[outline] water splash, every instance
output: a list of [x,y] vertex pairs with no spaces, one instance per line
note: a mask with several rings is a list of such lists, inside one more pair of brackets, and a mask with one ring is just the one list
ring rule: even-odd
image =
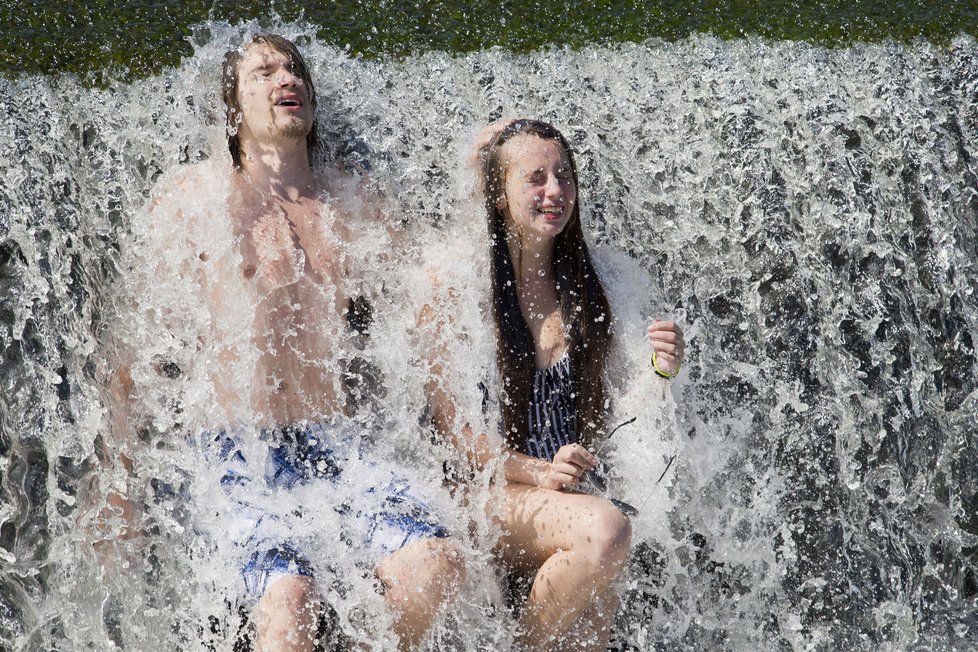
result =
[[[640,418],[608,453],[620,472],[623,497],[642,508],[615,638],[622,649],[964,646],[976,636],[975,416],[976,140],[978,128],[978,45],[963,37],[950,47],[875,45],[839,50],[753,40],[727,42],[706,38],[515,55],[498,49],[458,57],[433,53],[398,62],[352,59],[299,28],[282,27],[300,37],[324,101],[319,114],[328,142],[316,156],[364,169],[388,192],[387,220],[403,232],[391,260],[376,263],[394,304],[379,310],[370,356],[385,371],[390,430],[378,448],[435,483],[445,451],[426,441],[416,425],[425,399],[418,357],[405,353],[417,309],[434,294],[456,307],[454,387],[474,387],[492,359],[477,299],[484,293],[484,227],[464,159],[477,128],[500,115],[530,115],[555,122],[574,142],[581,167],[582,207],[624,326],[669,313],[683,320],[691,343],[686,372],[667,389],[653,381],[621,388],[615,411]],[[104,491],[127,476],[117,464],[99,462],[98,438],[107,432],[104,340],[120,315],[114,298],[138,277],[138,245],[153,188],[176,167],[224,157],[217,73],[222,52],[240,39],[240,29],[213,22],[199,33],[195,54],[157,78],[90,91],[69,78],[28,77],[0,83],[4,138],[0,140],[0,321],[4,345],[0,423],[0,644],[13,649],[108,647],[111,640],[132,650],[231,645],[237,623],[224,602],[214,548],[191,528],[208,496],[201,459],[180,444],[174,423],[204,425],[208,396],[194,375],[156,380],[148,429],[136,489],[148,499],[149,548],[103,573],[91,546],[90,524]],[[462,535],[471,570],[458,615],[439,635],[445,647],[507,646],[508,630],[487,558],[490,527],[478,522],[474,536]],[[365,583],[336,606],[345,622],[384,616]],[[642,344],[628,339],[625,363],[645,369]],[[460,412],[479,418],[481,395],[463,394]],[[139,341],[146,354],[167,345],[146,329]],[[613,252],[624,252],[651,275],[651,284]],[[468,516],[444,501],[460,534]],[[648,295],[659,305],[655,315],[639,314]],[[431,288],[432,267],[446,271],[442,286]],[[153,290],[178,300],[177,286],[161,284]],[[660,484],[652,486],[673,455],[676,462]],[[193,310],[182,327],[195,329]]]

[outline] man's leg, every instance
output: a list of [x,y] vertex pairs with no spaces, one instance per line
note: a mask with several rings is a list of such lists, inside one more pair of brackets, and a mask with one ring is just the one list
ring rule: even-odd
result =
[[433,539],[416,540],[385,558],[377,565],[376,574],[385,587],[385,602],[395,618],[394,629],[400,640],[399,649],[410,650],[417,648],[434,623],[440,611],[456,596],[464,581],[465,574],[464,559],[457,545],[449,539]]
[[286,575],[274,581],[263,594],[254,611],[254,619],[256,630],[256,652],[313,652],[322,606],[313,577],[298,575]]

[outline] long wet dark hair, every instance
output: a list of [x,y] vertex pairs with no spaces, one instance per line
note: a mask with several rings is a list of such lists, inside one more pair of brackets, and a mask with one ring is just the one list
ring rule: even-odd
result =
[[[569,143],[557,129],[546,123],[534,120],[517,120],[497,135],[485,151],[482,172],[490,242],[493,315],[497,333],[497,363],[501,385],[501,409],[506,443],[512,449],[526,453],[529,404],[531,400],[535,365],[532,335],[520,309],[515,271],[507,242],[511,236],[506,227],[504,211],[499,207],[505,192],[507,166],[501,155],[502,146],[514,137],[523,134],[558,142],[568,155],[575,187],[579,188],[577,168]],[[570,337],[569,350],[574,373],[577,434],[579,443],[588,447],[604,426],[606,393],[603,378],[606,357],[611,343],[611,311],[603,288],[595,271],[583,236],[579,204],[575,202],[570,220],[555,240],[553,263],[555,285],[562,319]]]
[[239,133],[239,124],[242,114],[238,97],[239,67],[247,49],[258,44],[264,44],[288,57],[293,65],[293,73],[301,78],[307,89],[313,113],[313,123],[306,140],[311,165],[314,150],[318,140],[315,116],[317,101],[315,87],[305,62],[294,43],[279,35],[268,33],[260,33],[252,36],[252,41],[225,53],[222,71],[222,95],[226,108],[228,146],[235,170],[241,170],[241,149]]

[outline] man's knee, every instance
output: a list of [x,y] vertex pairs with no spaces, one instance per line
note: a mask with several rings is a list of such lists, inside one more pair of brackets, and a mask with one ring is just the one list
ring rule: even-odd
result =
[[435,539],[430,541],[431,558],[432,562],[429,577],[429,582],[435,582],[441,584],[444,596],[454,595],[459,591],[465,579],[466,569],[464,556],[457,543],[449,539]]
[[317,594],[315,583],[312,577],[297,575],[286,575],[273,582],[266,590],[259,604],[265,603],[270,606],[279,606],[293,610],[303,608],[316,602]]
[[387,558],[378,568],[378,575],[388,590],[403,591],[406,595],[420,592],[429,596],[437,597],[439,601],[450,599],[458,592],[465,578],[465,564],[464,557],[457,543],[449,539],[428,539],[416,542]]
[[314,580],[310,577],[295,575],[288,575],[278,579],[267,588],[255,609],[255,623],[257,631],[258,649],[287,649],[304,650],[309,649],[317,636],[321,607],[317,589]]

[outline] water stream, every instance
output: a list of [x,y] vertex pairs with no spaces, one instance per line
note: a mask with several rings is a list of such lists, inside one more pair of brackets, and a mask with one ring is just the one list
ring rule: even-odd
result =
[[[614,637],[615,649],[971,649],[978,643],[978,477],[975,350],[978,271],[978,42],[963,36],[950,46],[877,44],[835,50],[789,42],[705,38],[514,54],[496,49],[458,56],[435,52],[395,61],[366,61],[319,42],[311,30],[283,24],[281,32],[299,39],[321,96],[319,165],[333,160],[365,171],[386,193],[384,216],[401,238],[349,253],[374,265],[373,282],[385,284],[369,355],[385,377],[385,437],[378,450],[436,488],[445,451],[419,428],[424,378],[408,345],[417,310],[436,294],[456,311],[451,358],[462,413],[480,415],[477,383],[493,358],[478,300],[485,291],[485,227],[465,159],[478,128],[501,115],[535,116],[555,123],[575,145],[581,173],[583,215],[626,335],[650,317],[672,315],[684,323],[690,347],[684,373],[669,386],[648,376],[641,339],[624,340],[628,361],[614,416],[640,420],[617,434],[606,452],[622,475],[618,493],[641,509]],[[204,360],[187,343],[209,318],[189,285],[161,275],[142,245],[157,232],[149,201],[162,179],[190,165],[226,165],[218,78],[221,58],[245,29],[214,22],[197,32],[194,55],[157,77],[90,90],[71,78],[28,76],[0,83],[0,366],[0,648],[18,650],[133,649],[231,649],[237,631],[226,554],[197,527],[216,499],[213,468],[187,444],[187,434],[214,426]],[[91,524],[109,488],[127,477],[119,463],[99,461],[98,443],[111,441],[105,382],[113,333],[123,333],[147,375],[136,438],[141,444],[134,485],[145,504],[146,541],[137,549],[125,540],[106,556],[93,551]],[[442,649],[505,649],[511,632],[488,557],[490,526],[437,491],[435,500],[465,548],[470,572],[457,613],[436,633]],[[348,570],[349,590],[334,603],[342,622],[384,621],[380,603],[345,551],[325,550],[321,561]],[[222,195],[219,185],[183,199],[188,208],[211,209]],[[133,300],[166,306],[167,323],[125,310]],[[329,508],[311,514],[304,535],[329,526]],[[163,354],[182,355],[180,373],[158,373]],[[432,290],[430,268],[444,269],[445,284]],[[650,296],[659,308],[653,316],[637,307]],[[492,495],[484,477],[474,493]]]

